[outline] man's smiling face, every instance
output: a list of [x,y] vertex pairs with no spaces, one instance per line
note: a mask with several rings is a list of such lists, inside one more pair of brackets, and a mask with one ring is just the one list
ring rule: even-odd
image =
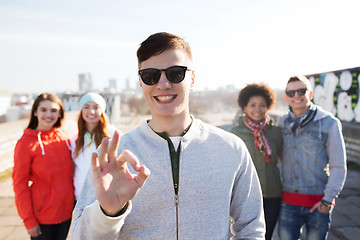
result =
[[[313,96],[313,92],[309,90],[308,89],[304,95],[300,95],[297,93],[292,97],[285,95],[285,97],[289,105],[292,109],[295,114],[300,115],[306,112],[310,104],[310,102]],[[290,82],[287,84],[286,91],[296,90],[300,89],[307,88],[306,84],[300,81],[293,81],[295,82]]]
[[[139,76],[140,86],[141,86],[146,100],[151,110],[153,118],[160,117],[171,117],[181,116],[183,117],[189,114],[189,93],[194,82],[194,75],[192,71],[186,71],[184,80],[179,83],[171,83],[162,71],[159,82],[153,85],[146,85]],[[169,49],[160,54],[151,57],[140,64],[140,70],[148,68],[165,69],[174,66],[185,66],[191,69],[191,61],[183,51],[176,49]]]

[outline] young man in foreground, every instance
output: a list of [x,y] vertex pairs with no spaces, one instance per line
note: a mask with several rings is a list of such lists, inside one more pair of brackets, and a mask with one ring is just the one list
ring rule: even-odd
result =
[[[139,68],[139,79],[144,95],[152,113],[152,117],[134,130],[122,136],[118,147],[120,135],[116,132],[110,144],[108,140],[104,140],[98,155],[93,153],[92,168],[73,214],[72,239],[230,239],[264,239],[264,223],[261,191],[257,175],[249,154],[243,142],[237,137],[218,128],[207,125],[189,114],[189,95],[195,80],[195,75],[192,69],[192,57],[189,45],[181,38],[168,33],[158,33],[150,36],[143,42],[137,52]],[[134,170],[128,168],[128,162]]]
[[315,104],[311,103],[313,95],[309,80],[304,76],[294,76],[289,79],[286,88],[286,99],[290,107],[290,112],[281,119],[280,124],[282,129],[283,141],[283,158],[282,175],[283,184],[282,205],[279,220],[279,234],[281,239],[298,239],[300,236],[300,229],[304,224],[306,227],[306,239],[326,239],[329,228],[331,212],[335,204],[335,200],[344,185],[346,174],[346,159],[345,146],[341,129],[341,122],[331,114]]

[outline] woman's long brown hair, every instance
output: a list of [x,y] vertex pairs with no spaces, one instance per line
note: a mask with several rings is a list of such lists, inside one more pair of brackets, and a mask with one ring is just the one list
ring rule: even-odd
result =
[[[110,138],[109,132],[107,127],[109,122],[108,118],[104,112],[102,112],[100,119],[97,126],[94,130],[93,136],[94,134],[94,140],[97,148],[101,143],[102,139],[105,137]],[[78,136],[75,142],[76,144],[75,150],[74,159],[77,158],[77,157],[84,146],[84,138],[85,134],[87,131],[86,127],[86,123],[82,116],[82,111],[80,111],[78,118]]]
[[49,93],[40,93],[42,94],[38,95],[34,102],[32,106],[29,122],[27,128],[32,129],[36,129],[38,125],[38,119],[36,115],[35,117],[35,112],[36,112],[41,102],[47,100],[55,103],[58,104],[60,109],[59,110],[60,115],[58,119],[54,125],[52,126],[57,128],[62,126],[62,122],[64,119],[64,108],[60,98],[53,94]]

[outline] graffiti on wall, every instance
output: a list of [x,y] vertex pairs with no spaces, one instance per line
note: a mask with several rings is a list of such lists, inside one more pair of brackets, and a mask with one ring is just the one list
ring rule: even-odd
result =
[[314,103],[333,113],[335,115],[342,121],[356,122],[360,122],[360,67],[355,68],[346,69],[316,74],[306,75],[309,79],[314,91]]

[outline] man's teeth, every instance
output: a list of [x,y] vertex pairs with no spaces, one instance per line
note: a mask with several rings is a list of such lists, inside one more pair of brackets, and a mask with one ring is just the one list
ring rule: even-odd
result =
[[168,101],[174,98],[172,97],[174,96],[159,96],[156,98],[160,101]]

